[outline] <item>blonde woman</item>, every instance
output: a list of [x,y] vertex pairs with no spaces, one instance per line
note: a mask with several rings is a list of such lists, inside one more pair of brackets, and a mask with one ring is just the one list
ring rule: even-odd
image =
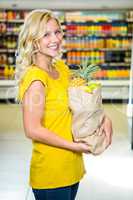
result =
[[[58,20],[51,11],[45,10],[35,10],[30,12],[26,18],[19,36],[16,74],[16,78],[19,84],[19,99],[22,104],[23,122],[26,136],[33,141],[33,147],[30,170],[30,183],[36,200],[74,200],[76,195],[79,183],[84,175],[85,171],[82,155],[82,153],[89,153],[89,147],[84,143],[77,143],[73,141],[71,130],[72,114],[68,106],[68,97],[67,92],[69,80],[69,70],[62,60],[57,59],[60,53],[63,34]],[[103,129],[107,132],[110,144],[112,131],[111,127],[111,123],[107,118],[101,126],[101,132]]]

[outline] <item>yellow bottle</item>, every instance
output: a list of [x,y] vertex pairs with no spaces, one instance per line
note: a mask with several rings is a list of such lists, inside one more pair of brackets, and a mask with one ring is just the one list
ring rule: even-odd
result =
[[9,78],[12,79],[14,78],[14,68],[15,67],[11,66],[9,68]]
[[4,78],[7,79],[9,75],[9,69],[8,65],[5,65],[4,72]]

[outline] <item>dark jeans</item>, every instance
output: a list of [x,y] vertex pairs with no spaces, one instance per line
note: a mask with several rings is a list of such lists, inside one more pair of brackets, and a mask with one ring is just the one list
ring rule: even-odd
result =
[[80,183],[76,183],[76,184],[69,186],[63,187],[52,189],[32,189],[35,197],[35,200],[75,200],[75,199],[77,192],[79,184]]

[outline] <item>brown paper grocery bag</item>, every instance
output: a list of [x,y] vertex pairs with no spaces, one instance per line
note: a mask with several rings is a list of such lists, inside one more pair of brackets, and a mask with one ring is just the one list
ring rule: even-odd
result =
[[102,105],[101,88],[101,87],[96,88],[92,93],[85,92],[82,88],[83,87],[70,87],[68,92],[69,96],[69,102],[70,110],[71,108],[73,114],[72,125],[72,131],[74,139],[74,140],[83,141],[87,143],[89,145],[91,153],[96,155],[101,153],[105,150],[108,145],[108,142],[104,133],[100,136],[96,130],[99,128],[104,116],[104,110]]

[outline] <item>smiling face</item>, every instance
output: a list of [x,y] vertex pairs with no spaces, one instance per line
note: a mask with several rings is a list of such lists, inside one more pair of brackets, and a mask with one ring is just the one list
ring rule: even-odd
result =
[[45,27],[45,31],[43,36],[42,38],[38,40],[39,48],[40,51],[38,52],[41,54],[43,54],[43,56],[51,57],[52,58],[56,57],[59,53],[61,46],[63,36],[62,33],[61,29],[59,25],[55,19],[53,18],[54,19],[50,19],[47,23]]

